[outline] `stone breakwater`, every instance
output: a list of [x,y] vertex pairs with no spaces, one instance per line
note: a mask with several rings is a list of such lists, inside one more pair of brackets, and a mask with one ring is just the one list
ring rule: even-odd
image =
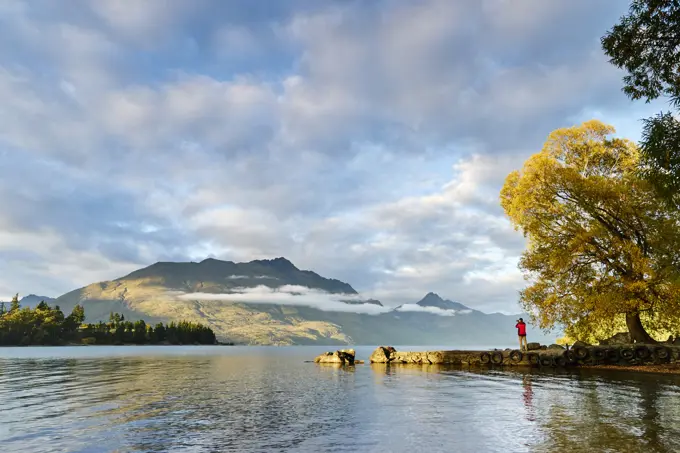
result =
[[545,346],[533,345],[533,349],[526,352],[512,349],[483,351],[451,350],[415,352],[398,351],[390,346],[379,346],[370,357],[370,363],[401,364],[434,364],[472,366],[516,366],[555,367],[594,366],[598,365],[631,366],[658,365],[668,363],[680,363],[680,346],[663,344],[653,345],[632,344],[611,346],[593,346],[578,343],[568,350],[558,345]]
[[[666,344],[647,345],[639,344],[606,345],[594,346],[578,343],[567,349],[558,345],[542,346],[536,343],[529,343],[529,351],[520,351],[515,349],[475,351],[465,350],[445,350],[416,352],[406,351],[398,351],[392,346],[380,346],[370,356],[369,362],[387,364],[455,365],[472,367],[487,366],[524,366],[550,368],[563,368],[581,366],[638,367],[652,367],[668,364],[680,365],[680,345]],[[356,360],[354,349],[345,349],[332,352],[327,352],[315,358],[313,362],[321,364],[348,365],[362,364],[363,360]]]

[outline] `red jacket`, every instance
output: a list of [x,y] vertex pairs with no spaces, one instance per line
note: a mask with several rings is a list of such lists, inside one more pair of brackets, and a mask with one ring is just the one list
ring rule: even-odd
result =
[[517,322],[516,327],[518,330],[518,335],[526,335],[526,324],[522,322],[523,323],[518,323]]

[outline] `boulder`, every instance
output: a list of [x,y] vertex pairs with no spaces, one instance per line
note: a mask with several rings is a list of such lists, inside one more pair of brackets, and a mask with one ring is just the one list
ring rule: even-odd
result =
[[580,341],[576,341],[571,347],[571,349],[578,347],[585,347],[592,346],[584,342]]
[[391,362],[398,363],[413,363],[417,364],[422,363],[424,359],[426,364],[430,362],[427,358],[427,353],[415,352],[396,351],[391,354]]
[[369,359],[371,363],[389,363],[394,358],[393,354],[397,352],[396,349],[390,346],[380,346],[373,352]]
[[538,350],[542,349],[540,343],[536,342],[530,342],[526,344],[528,352],[529,351]]
[[430,364],[440,364],[444,362],[444,354],[440,351],[428,351],[427,353],[426,351],[427,357],[427,359]]
[[563,350],[566,348],[562,346],[557,344],[550,344],[547,349],[552,350]]
[[626,332],[620,332],[607,339],[599,340],[599,345],[604,345],[609,346],[620,345],[633,344],[630,334]]
[[371,363],[391,363],[414,364],[425,364],[440,363],[444,362],[444,357],[442,351],[407,352],[409,351],[397,351],[392,347],[380,346],[372,354],[369,359]]
[[348,350],[341,350],[333,352],[327,352],[316,357],[314,360],[315,363],[329,364],[333,364],[352,365],[355,363],[355,356],[353,348]]

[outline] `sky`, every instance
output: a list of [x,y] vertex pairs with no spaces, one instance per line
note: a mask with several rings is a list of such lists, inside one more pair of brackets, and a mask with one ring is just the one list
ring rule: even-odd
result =
[[598,40],[627,10],[629,2],[616,0],[374,0],[292,0],[281,2],[242,0],[96,0],[90,1],[4,0],[0,6],[0,300],[17,292],[54,297],[94,282],[113,279],[158,261],[199,261],[209,257],[239,261],[285,256],[299,267],[348,282],[357,290],[390,306],[413,303],[430,291],[483,311],[517,312],[518,291],[526,284],[516,265],[525,243],[504,216],[497,198],[505,176],[541,147],[550,131],[595,118],[616,126],[618,135],[637,140],[643,119],[664,107],[630,100],[621,92],[621,72],[607,62]]

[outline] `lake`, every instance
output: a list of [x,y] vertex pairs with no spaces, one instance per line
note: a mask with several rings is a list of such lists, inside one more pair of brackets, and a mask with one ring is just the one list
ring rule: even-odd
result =
[[[0,452],[374,452],[680,452],[680,377],[605,371],[480,370],[473,372],[435,366],[392,366],[364,364],[348,369],[305,363],[328,347],[136,347],[0,348]],[[374,347],[356,348],[358,359],[367,359]]]

